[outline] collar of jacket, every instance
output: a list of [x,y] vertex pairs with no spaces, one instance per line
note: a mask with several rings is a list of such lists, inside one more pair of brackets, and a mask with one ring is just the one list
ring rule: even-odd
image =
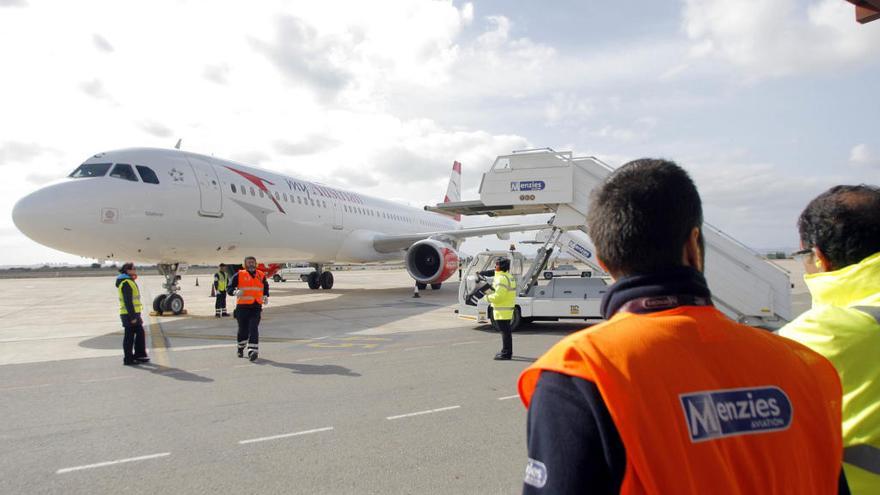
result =
[[609,319],[626,303],[637,298],[681,294],[691,295],[701,297],[712,297],[705,279],[702,273],[691,267],[681,266],[653,273],[627,276],[616,281],[603,296],[600,309],[605,319]]
[[866,258],[860,262],[835,271],[810,274],[804,275],[804,280],[812,296],[813,306],[826,305],[847,306],[852,305],[863,299],[880,294],[880,251]]

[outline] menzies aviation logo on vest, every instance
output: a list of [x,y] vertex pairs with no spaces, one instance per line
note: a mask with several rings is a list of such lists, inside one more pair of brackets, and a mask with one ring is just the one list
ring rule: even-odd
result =
[[692,442],[698,442],[736,435],[757,434],[787,429],[791,425],[793,410],[790,400],[783,390],[777,387],[764,387],[720,390],[683,394],[679,396],[682,405],[687,428]]
[[511,192],[526,191],[540,191],[545,189],[546,185],[544,181],[536,180],[534,181],[518,181],[510,183]]

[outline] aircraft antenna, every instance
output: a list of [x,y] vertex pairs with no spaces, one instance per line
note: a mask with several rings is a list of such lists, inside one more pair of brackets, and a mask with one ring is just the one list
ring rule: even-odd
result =
[[181,146],[182,140],[182,138],[179,138],[174,148],[179,150]]

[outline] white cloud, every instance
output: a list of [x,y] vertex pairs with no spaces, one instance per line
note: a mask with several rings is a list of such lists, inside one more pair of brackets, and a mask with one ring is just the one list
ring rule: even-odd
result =
[[880,168],[880,157],[865,143],[855,145],[851,150],[849,160],[851,164],[861,167]]
[[722,61],[733,65],[745,79],[750,80],[809,72],[820,72],[865,62],[873,57],[874,49],[880,42],[880,30],[860,27],[854,21],[851,5],[839,0],[823,0],[808,2],[793,0],[685,0],[683,15],[684,30],[693,42],[691,55],[698,58],[718,57],[714,61]]

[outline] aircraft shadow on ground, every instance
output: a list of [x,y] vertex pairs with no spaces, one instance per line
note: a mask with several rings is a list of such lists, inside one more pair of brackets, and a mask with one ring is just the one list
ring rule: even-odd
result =
[[335,365],[314,365],[295,363],[286,363],[278,362],[261,358],[254,362],[257,365],[262,365],[276,367],[291,370],[294,374],[315,375],[336,375],[352,377],[359,377],[363,375],[352,371],[346,367]]

